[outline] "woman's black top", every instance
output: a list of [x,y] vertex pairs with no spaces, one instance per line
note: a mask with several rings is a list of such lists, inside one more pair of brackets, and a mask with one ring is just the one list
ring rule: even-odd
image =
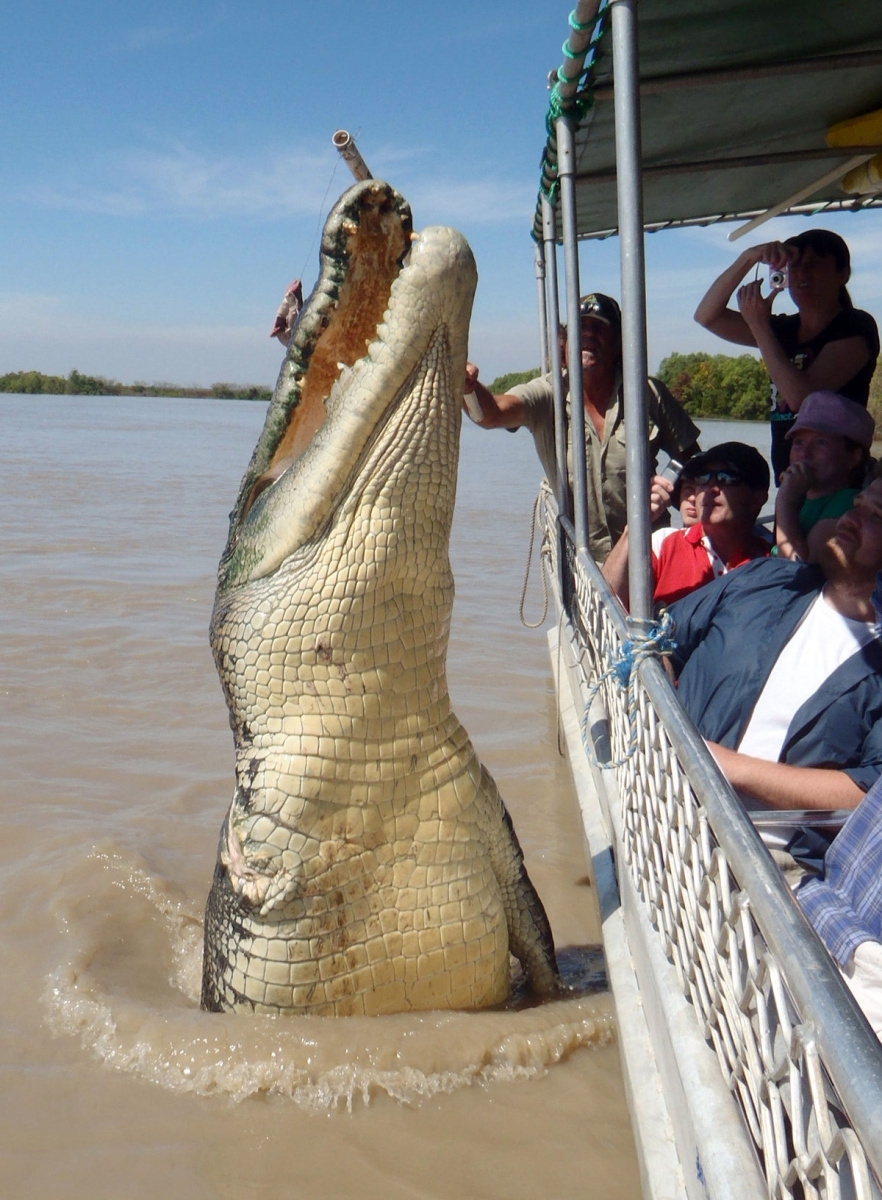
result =
[[[869,359],[849,381],[838,389],[838,393],[867,407],[870,383],[873,376],[880,347],[878,330],[874,318],[867,312],[855,309],[842,309],[822,331],[804,343],[798,342],[800,314],[773,315],[771,319],[772,330],[791,363],[799,370],[804,370],[811,366],[824,346],[832,342],[856,336],[864,338],[869,350]],[[771,383],[771,426],[772,442],[771,453],[774,478],[778,479],[789,463],[790,443],[785,438],[797,416],[778,397],[777,387]]]

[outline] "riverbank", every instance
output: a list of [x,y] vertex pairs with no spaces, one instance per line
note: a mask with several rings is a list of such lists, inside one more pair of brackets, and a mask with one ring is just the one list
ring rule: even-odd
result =
[[166,382],[148,384],[140,381],[130,384],[124,384],[112,379],[85,375],[74,369],[66,376],[46,375],[38,371],[12,372],[0,376],[0,393],[26,395],[76,395],[219,399],[258,400],[268,401],[272,395],[272,388],[265,385],[236,385],[222,382],[214,383],[208,388],[178,385]]

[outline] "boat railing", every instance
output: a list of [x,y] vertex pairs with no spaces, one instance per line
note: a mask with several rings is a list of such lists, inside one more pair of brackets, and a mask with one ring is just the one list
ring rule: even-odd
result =
[[576,553],[573,527],[559,515],[550,491],[543,494],[541,522],[559,586],[561,636],[568,639],[583,701],[583,742],[598,779],[613,775],[617,784],[604,799],[619,882],[626,871],[706,1042],[713,1048],[729,1092],[742,1115],[771,1197],[878,1196],[882,1169],[882,1050],[832,961],[804,917],[782,873],[682,707],[656,653],[641,656],[632,625],[589,554]]

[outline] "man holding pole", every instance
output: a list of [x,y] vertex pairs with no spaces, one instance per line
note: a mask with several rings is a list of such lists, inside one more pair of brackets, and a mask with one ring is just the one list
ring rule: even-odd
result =
[[[580,337],[585,423],[589,548],[596,561],[602,563],[626,526],[626,456],[621,364],[621,314],[616,300],[599,292],[580,298]],[[471,419],[485,429],[504,428],[513,431],[525,425],[532,434],[551,489],[558,495],[552,379],[547,375],[513,387],[509,393],[494,396],[478,379],[478,368],[470,362],[466,367],[465,408]],[[682,462],[697,451],[698,430],[661,381],[648,379],[646,396],[649,424],[650,475],[654,472],[659,450]],[[572,452],[567,444],[567,465],[572,475]]]

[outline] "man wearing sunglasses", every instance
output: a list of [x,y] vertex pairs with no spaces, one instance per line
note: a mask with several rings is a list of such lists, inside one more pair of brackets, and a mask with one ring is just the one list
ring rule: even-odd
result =
[[813,564],[775,558],[751,562],[687,596],[671,607],[676,647],[671,658],[679,698],[748,809],[854,808],[882,773],[882,648],[873,597],[876,576],[882,567],[882,481],[876,479],[855,497],[853,509],[839,518]]
[[[679,505],[680,490],[689,484],[694,487],[698,521],[689,528],[676,529],[668,528],[657,529],[652,536],[653,601],[657,605],[668,605],[730,570],[751,560],[769,555],[771,543],[756,533],[757,518],[768,497],[770,474],[769,465],[755,448],[740,442],[728,442],[694,456],[682,469],[667,499]],[[603,574],[624,605],[629,606],[627,529],[603,565]],[[652,515],[657,516],[658,504],[653,502],[665,481],[656,479],[653,483]]]
[[[586,449],[589,548],[596,561],[602,563],[624,531],[626,520],[626,458],[621,366],[621,315],[617,301],[598,292],[583,296],[580,305],[580,338]],[[464,388],[466,413],[483,428],[503,428],[514,431],[523,426],[531,431],[550,486],[558,494],[552,378],[546,375],[512,388],[510,392],[495,396],[478,379],[478,367],[468,363]],[[648,379],[646,397],[649,427],[650,474],[654,474],[660,449],[683,463],[697,450],[699,431],[660,380]],[[566,362],[565,330],[561,333],[562,362]],[[567,460],[572,478],[572,451],[568,444]]]

